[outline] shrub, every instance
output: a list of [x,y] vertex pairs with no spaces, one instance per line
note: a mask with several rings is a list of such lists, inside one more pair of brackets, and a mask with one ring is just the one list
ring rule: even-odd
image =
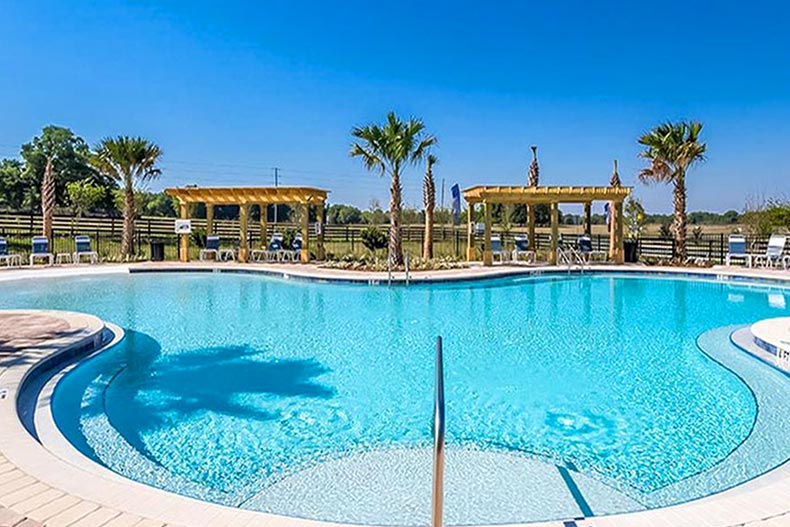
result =
[[386,234],[375,227],[371,226],[361,231],[360,235],[363,245],[370,251],[375,253],[376,250],[382,249],[388,247],[388,239]]

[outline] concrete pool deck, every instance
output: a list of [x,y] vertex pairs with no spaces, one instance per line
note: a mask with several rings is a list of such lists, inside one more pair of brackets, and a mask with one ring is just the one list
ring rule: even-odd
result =
[[[27,432],[17,410],[17,390],[34,368],[47,359],[71,350],[95,344],[106,327],[103,322],[91,316],[72,313],[28,311],[5,311],[0,316],[0,389],[5,391],[0,397],[0,527],[73,526],[207,526],[211,525],[313,527],[338,525],[329,523],[283,517],[220,506],[169,493],[128,480],[84,458],[80,461],[50,450]],[[760,477],[723,493],[684,504],[641,512],[556,522],[532,523],[532,527],[683,527],[733,527],[737,526],[766,527],[790,526],[790,467],[786,464]],[[39,269],[22,269],[0,272],[0,281],[49,276],[54,277],[149,271],[257,271],[286,277],[325,280],[386,281],[386,273],[362,273],[325,269],[299,264],[149,264],[76,266]],[[738,279],[756,279],[790,283],[790,272],[716,267],[709,269],[602,266],[592,269],[610,272],[648,272],[692,274],[717,280]],[[555,267],[496,266],[492,268],[475,267],[459,270],[414,273],[411,281],[493,278],[532,271],[555,272],[568,269]],[[39,405],[39,410],[48,403],[45,391]],[[398,273],[395,279],[403,279],[403,273]]]

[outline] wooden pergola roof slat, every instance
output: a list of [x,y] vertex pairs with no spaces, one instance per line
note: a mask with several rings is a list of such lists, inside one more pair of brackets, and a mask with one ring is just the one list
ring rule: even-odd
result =
[[495,203],[583,203],[593,201],[622,201],[632,192],[632,187],[571,186],[476,186],[465,189],[463,193],[465,200],[470,203],[490,202]]
[[294,204],[315,204],[322,203],[327,199],[328,191],[312,187],[178,187],[164,190],[168,195],[176,197],[181,203],[202,203],[216,205]]

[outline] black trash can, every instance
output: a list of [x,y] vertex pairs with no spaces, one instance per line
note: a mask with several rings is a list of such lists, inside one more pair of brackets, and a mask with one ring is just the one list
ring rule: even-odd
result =
[[150,247],[151,261],[158,261],[156,262],[164,261],[165,257],[165,243],[160,240],[152,240],[150,243]]
[[626,263],[638,263],[638,240],[624,240],[624,259]]

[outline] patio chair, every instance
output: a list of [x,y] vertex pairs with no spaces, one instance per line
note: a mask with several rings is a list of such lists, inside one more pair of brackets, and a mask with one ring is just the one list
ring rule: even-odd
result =
[[533,263],[536,258],[535,252],[529,249],[529,239],[527,235],[521,234],[514,235],[514,248],[512,252],[512,260],[516,262],[522,257],[525,257],[527,263]]
[[507,260],[507,254],[503,247],[502,242],[500,236],[496,235],[491,235],[491,252],[493,258],[499,257],[500,262],[503,262]]
[[199,253],[199,260],[204,261],[209,255],[213,255],[215,261],[220,261],[220,237],[217,235],[207,235],[206,240],[206,244],[205,248],[201,249]]
[[786,270],[790,261],[790,256],[783,255],[786,242],[787,236],[778,234],[771,234],[765,254],[755,255],[753,261],[753,265],[761,265],[764,267],[771,267],[780,266]]
[[8,244],[6,238],[0,238],[0,263],[5,263],[8,267],[15,265],[21,265],[22,261],[22,256],[19,254],[9,254],[8,249]]
[[725,258],[725,265],[730,267],[732,259],[743,259],[748,267],[751,268],[753,263],[752,259],[752,255],[747,252],[747,248],[746,237],[743,235],[733,234],[728,237],[728,246],[729,244],[728,252]]
[[303,246],[303,240],[301,235],[297,234],[293,241],[293,248],[290,255],[290,261],[297,262],[301,261],[301,254]]
[[591,238],[589,235],[582,235],[577,240],[577,250],[580,255],[585,261],[589,262],[597,258],[605,261],[608,256],[608,252],[602,251],[594,250]]
[[49,250],[49,241],[47,237],[43,236],[36,236],[32,238],[32,249],[29,260],[32,267],[36,261],[45,260],[47,261],[47,265],[52,266],[54,263],[54,255]]
[[284,251],[283,246],[283,235],[280,233],[273,233],[266,250],[263,253],[264,260],[268,262],[275,262],[280,260]]
[[92,249],[90,237],[86,235],[79,235],[75,237],[75,243],[76,249],[73,256],[73,263],[81,263],[82,258],[88,258],[88,262],[95,265],[98,261],[98,253]]

